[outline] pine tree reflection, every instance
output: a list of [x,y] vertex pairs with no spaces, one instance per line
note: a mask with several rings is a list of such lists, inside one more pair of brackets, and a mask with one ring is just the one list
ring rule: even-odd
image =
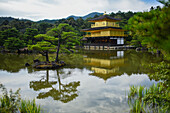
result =
[[[43,99],[48,97],[52,97],[55,100],[62,101],[60,102],[66,103],[71,101],[77,97],[78,97],[77,87],[80,86],[80,81],[77,82],[73,81],[75,82],[71,82],[67,84],[65,84],[61,83],[61,80],[59,74],[60,74],[58,69],[57,71],[56,69],[57,74],[58,82],[57,81],[49,82],[49,72],[47,69],[46,79],[45,81],[39,80],[41,81],[31,81],[30,84],[30,88],[32,88],[36,91],[47,88],[52,88],[47,92],[42,92],[38,94],[37,98],[39,99]],[[58,88],[56,88],[56,85],[58,85]]]
[[44,78],[39,81],[31,81],[30,84],[30,88],[32,88],[36,91],[40,91],[39,90],[52,87],[52,85],[57,84],[57,81],[55,81],[49,82],[49,70],[47,70],[46,73],[46,80],[44,81],[42,81]]

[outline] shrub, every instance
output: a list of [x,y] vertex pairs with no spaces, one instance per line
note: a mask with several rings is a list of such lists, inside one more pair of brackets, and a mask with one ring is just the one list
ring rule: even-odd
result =
[[131,108],[131,112],[141,113],[146,112],[170,112],[170,94],[169,90],[165,88],[163,83],[159,83],[156,85],[154,84],[149,88],[148,89],[141,86],[136,87],[132,86],[130,88],[130,93],[128,95],[128,103]]
[[2,96],[0,98],[0,113],[14,113],[18,112],[23,113],[40,113],[41,108],[40,107],[39,105],[38,108],[35,102],[35,98],[33,101],[22,100],[20,97],[20,92],[19,94],[20,89],[18,89],[14,94],[12,90],[9,91],[9,95],[7,89],[3,86],[5,85],[0,84],[0,89],[2,89]]

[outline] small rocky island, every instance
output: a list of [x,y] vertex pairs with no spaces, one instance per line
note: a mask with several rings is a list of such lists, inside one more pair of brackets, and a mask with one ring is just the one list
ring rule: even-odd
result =
[[34,64],[33,65],[32,64],[33,68],[40,69],[56,69],[65,65],[66,65],[64,61],[55,62],[55,61],[48,62],[44,61],[34,60]]
[[[66,65],[64,61],[55,62],[55,61],[48,62],[46,61],[41,61],[37,59],[33,61],[35,62],[32,64],[33,69],[34,68],[39,69],[59,69],[57,68],[62,67]],[[30,64],[28,63],[26,63],[25,66],[30,66]]]

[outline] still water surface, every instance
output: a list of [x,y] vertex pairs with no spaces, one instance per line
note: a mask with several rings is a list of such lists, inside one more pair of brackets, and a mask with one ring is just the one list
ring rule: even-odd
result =
[[124,113],[129,112],[129,107],[127,103],[127,95],[130,85],[143,85],[148,87],[157,81],[150,80],[147,74],[149,70],[143,66],[148,64],[152,62],[158,62],[162,59],[151,54],[146,52],[124,51],[83,51],[82,53],[78,53],[74,55],[65,56],[61,56],[60,59],[64,60],[67,64],[66,66],[60,69],[56,70],[36,70],[29,67],[27,68],[23,65],[27,62],[31,62],[37,58],[41,58],[41,55],[27,55],[5,54],[0,54],[0,82],[8,89],[13,89],[15,92],[18,88],[22,88],[20,92],[23,99],[36,99],[36,103],[40,104],[45,112],[56,113],[54,112],[61,113]]

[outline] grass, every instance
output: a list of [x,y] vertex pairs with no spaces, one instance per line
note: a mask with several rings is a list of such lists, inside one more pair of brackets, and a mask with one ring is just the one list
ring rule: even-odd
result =
[[2,89],[2,95],[0,97],[0,113],[14,113],[18,112],[23,113],[40,113],[41,111],[41,107],[36,105],[35,100],[35,99],[31,101],[27,100],[23,100],[20,98],[20,94],[19,93],[20,89],[18,89],[14,94],[11,89],[9,92],[9,95],[7,90],[1,83],[0,85],[0,89]]
[[130,87],[130,93],[128,95],[128,103],[131,109],[131,112],[142,113],[151,112],[162,113],[170,112],[170,94],[169,90],[165,89],[164,85],[163,83],[159,83],[156,85],[154,84],[149,88],[148,89],[142,86],[135,87],[133,86]]
[[25,100],[21,100],[20,106],[19,107],[19,111],[22,113],[40,113],[41,111],[41,110],[40,106],[37,106],[35,102],[35,98],[33,101]]
[[163,61],[158,64],[154,63],[152,63],[148,66],[145,67],[150,68],[152,68],[154,72],[147,74],[151,81],[152,80],[158,81],[161,82],[156,85],[157,84],[154,84],[148,88],[146,88],[143,86],[136,86],[138,87],[132,86],[130,87],[130,91],[128,95],[128,103],[131,109],[131,112],[142,113],[150,112],[153,113],[169,113],[170,111],[170,81],[170,64],[166,62]]

